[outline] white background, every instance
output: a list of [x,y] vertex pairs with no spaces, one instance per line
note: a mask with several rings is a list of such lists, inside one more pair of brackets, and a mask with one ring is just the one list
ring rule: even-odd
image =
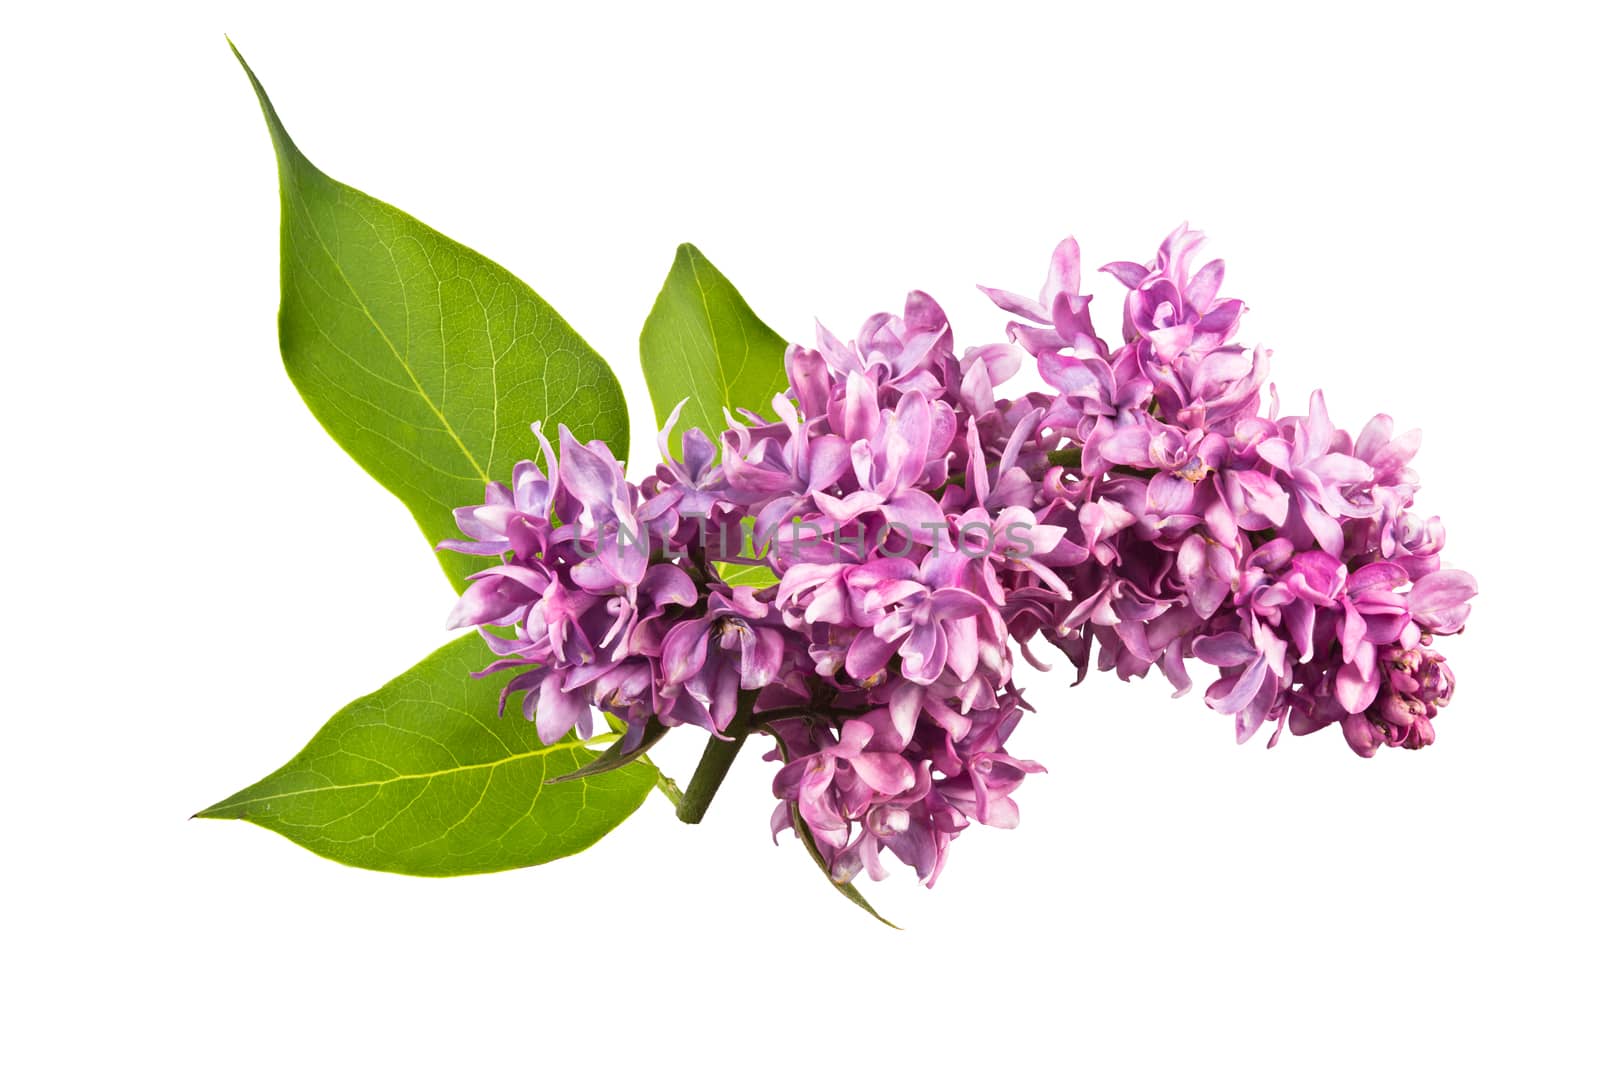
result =
[[[10,1066],[1036,1067],[1596,1066],[1595,448],[1594,26],[1579,5],[1234,7],[1105,3],[885,8],[560,5],[556,10],[280,4],[11,12],[4,36],[6,618],[3,945],[0,1048]],[[1482,589],[1468,634],[1447,647],[1461,683],[1432,750],[1357,759],[1334,733],[1236,748],[1228,721],[1160,684],[1033,676],[1036,706],[1013,746],[1051,769],[1025,786],[1021,829],[968,833],[933,892],[902,876],[867,890],[907,932],[882,929],[826,889],[797,845],[767,842],[770,768],[748,752],[701,828],[680,827],[660,798],[589,854],[538,870],[438,882],[347,870],[250,825],[185,819],[285,761],[331,713],[437,647],[452,596],[405,511],[321,433],[284,376],[275,350],[277,203],[270,143],[224,32],[248,55],[300,145],[321,167],[487,253],[529,281],[615,363],[635,418],[635,471],[652,451],[636,334],[679,240],[694,240],[785,335],[808,340],[814,315],[843,332],[920,286],[944,302],[962,344],[996,339],[1004,321],[972,284],[1035,290],[1057,239],[1075,232],[1090,263],[1143,258],[1182,219],[1209,232],[1292,412],[1321,384],[1337,421],[1356,428],[1378,408],[1425,430],[1423,507],[1450,525],[1450,560],[1477,573]],[[1117,286],[1095,280],[1104,330],[1117,331]],[[684,777],[699,741],[667,743],[662,761]]]

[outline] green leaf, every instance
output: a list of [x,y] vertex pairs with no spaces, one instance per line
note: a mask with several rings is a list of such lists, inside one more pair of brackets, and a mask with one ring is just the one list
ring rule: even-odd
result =
[[197,817],[243,819],[272,830],[324,857],[363,868],[427,876],[444,876],[495,871],[539,864],[584,850],[630,815],[656,785],[657,771],[641,762],[572,783],[547,783],[589,763],[596,753],[569,739],[544,746],[531,725],[518,715],[496,716],[499,681],[470,677],[487,659],[480,637],[468,634],[453,641],[386,685],[340,710],[294,759],[258,783],[201,812]]
[[[593,761],[575,771],[552,778],[549,783],[557,784],[592,776],[618,769],[642,759],[650,749],[666,735],[668,727],[653,719],[646,725],[638,742],[629,747],[625,733]],[[615,720],[608,716],[608,721]]]
[[722,558],[718,547],[718,553],[711,555],[719,579],[731,586],[749,586],[757,588],[765,588],[779,583],[780,578],[770,567],[756,562],[766,556],[754,543],[754,518],[746,517],[740,520],[741,534],[741,544],[735,555],[745,561],[729,561]]
[[822,870],[824,878],[849,901],[866,912],[879,922],[893,929],[902,929],[898,925],[887,919],[876,910],[851,881],[839,882],[834,880],[828,870],[828,866],[816,844],[813,834],[798,813],[798,807],[791,805],[791,817],[795,831],[805,846],[814,863]]
[[748,586],[758,588],[764,588],[777,584],[780,579],[774,571],[763,565],[719,563],[716,567],[720,580],[731,586]]
[[697,426],[715,441],[726,423],[722,410],[747,409],[771,416],[771,398],[788,387],[784,365],[785,341],[755,315],[733,285],[692,244],[681,245],[662,289],[644,325],[640,341],[642,367],[659,426],[663,425],[680,401],[685,402],[675,433]]
[[[627,457],[628,425],[623,394],[607,365],[548,304],[506,269],[381,201],[331,179],[311,164],[290,139],[258,79],[244,66],[262,106],[277,157],[282,207],[280,344],[287,372],[318,421],[365,470],[404,502],[431,544],[458,536],[451,510],[482,501],[486,481],[508,479],[515,461],[540,456],[529,424],[543,420],[553,441],[557,423],[569,425],[578,440],[604,439],[617,457]],[[444,551],[440,562],[458,591],[482,562]]]

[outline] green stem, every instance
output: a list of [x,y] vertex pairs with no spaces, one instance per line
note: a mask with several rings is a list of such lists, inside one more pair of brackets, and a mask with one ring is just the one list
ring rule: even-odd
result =
[[700,822],[728,772],[750,731],[751,713],[755,697],[755,692],[740,693],[738,711],[726,730],[727,739],[711,737],[677,807],[677,816],[683,822],[693,824]]
[[1050,465],[1058,465],[1069,468],[1080,468],[1082,461],[1082,448],[1075,446],[1068,446],[1049,452],[1047,460]]
[[656,787],[675,809],[682,804],[684,797],[683,792],[673,779],[647,758],[644,760],[656,769],[657,778]]

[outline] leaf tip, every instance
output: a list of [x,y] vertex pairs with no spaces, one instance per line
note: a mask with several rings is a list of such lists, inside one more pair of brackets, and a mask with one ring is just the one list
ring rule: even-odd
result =
[[254,85],[259,89],[259,84],[252,70],[240,51],[236,43],[232,41],[231,36],[224,34],[224,39],[232,53]]
[[229,798],[201,809],[190,816],[190,820],[199,819],[220,819],[237,817],[237,815],[224,812],[224,808],[232,801],[234,797]]
[[225,40],[247,77],[257,97],[280,161],[280,170],[309,164],[300,153],[284,127],[263,85],[230,37],[225,34]]

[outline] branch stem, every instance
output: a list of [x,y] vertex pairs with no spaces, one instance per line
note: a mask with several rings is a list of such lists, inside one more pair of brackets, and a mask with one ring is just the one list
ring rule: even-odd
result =
[[700,822],[731,767],[751,730],[751,711],[755,697],[755,692],[742,692],[739,697],[739,709],[726,730],[727,740],[713,736],[707,743],[706,747],[677,808],[677,818],[686,823],[695,824]]

